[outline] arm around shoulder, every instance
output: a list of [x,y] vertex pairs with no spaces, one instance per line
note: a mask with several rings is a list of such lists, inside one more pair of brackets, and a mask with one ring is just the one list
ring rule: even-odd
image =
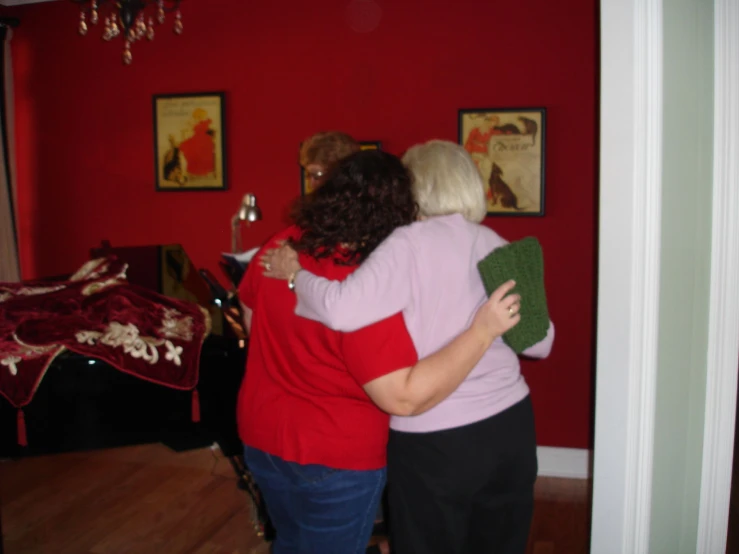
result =
[[364,390],[381,409],[392,415],[405,416],[418,415],[435,406],[453,392],[475,366],[496,337],[483,334],[471,327],[458,336],[449,346],[422,360],[412,367],[400,369],[371,381],[364,386]]
[[451,394],[462,382],[477,364],[495,339],[517,324],[520,319],[518,309],[520,298],[517,294],[505,295],[516,285],[510,281],[498,288],[478,311],[470,327],[457,336],[453,341],[433,354],[421,360],[415,366],[400,369],[377,378],[365,384],[364,388],[370,398],[382,409],[390,414],[403,416],[416,415],[431,409]]
[[295,278],[295,289],[298,299],[295,314],[321,322],[333,330],[351,332],[386,318],[403,310],[410,301],[410,287],[413,252],[407,234],[396,231],[376,249],[361,265],[358,269],[343,281],[332,281],[301,270]]

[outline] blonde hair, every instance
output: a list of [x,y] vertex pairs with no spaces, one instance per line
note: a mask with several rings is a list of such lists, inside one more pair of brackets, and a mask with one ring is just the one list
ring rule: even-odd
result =
[[312,164],[317,164],[323,166],[327,172],[338,162],[351,154],[360,150],[360,146],[358,142],[348,134],[337,131],[330,131],[317,133],[305,140],[300,147],[299,162],[301,166],[305,167]]
[[459,213],[467,220],[474,223],[479,223],[485,218],[487,210],[483,180],[477,167],[467,151],[458,144],[442,140],[432,140],[425,143],[413,146],[403,156],[402,161],[412,173],[414,193],[420,209],[420,214],[427,217]]

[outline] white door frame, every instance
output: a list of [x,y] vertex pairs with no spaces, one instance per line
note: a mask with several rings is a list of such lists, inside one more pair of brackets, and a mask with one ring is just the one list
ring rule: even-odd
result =
[[[662,133],[662,0],[601,0],[601,126],[599,273],[595,436],[591,552],[599,554],[647,554],[649,549],[658,319]],[[739,6],[736,0],[715,0],[715,96],[713,208],[706,409],[697,553],[714,554],[725,551],[733,446],[739,349],[739,164],[735,156],[739,149]]]
[[737,384],[737,367],[739,363],[739,161],[736,156],[739,151],[739,3],[735,0],[714,0],[714,141],[711,274],[704,437],[697,550],[698,554],[725,553],[728,522],[734,440]]
[[662,118],[662,0],[601,0],[600,208],[597,359],[596,364],[596,408],[594,453],[591,552],[599,554],[647,554],[649,545],[655,389],[657,369],[657,345],[660,269]]

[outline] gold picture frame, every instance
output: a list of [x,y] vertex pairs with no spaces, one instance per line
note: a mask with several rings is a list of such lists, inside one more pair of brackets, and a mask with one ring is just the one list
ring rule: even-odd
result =
[[487,211],[489,216],[544,216],[546,110],[542,108],[506,108],[502,109],[459,109],[459,143],[470,153],[483,178],[488,206]]
[[153,116],[155,163],[155,182],[157,191],[211,191],[227,189],[225,143],[225,96],[223,92],[165,94],[153,96]]
[[363,150],[381,150],[381,142],[379,141],[360,141],[360,149]]

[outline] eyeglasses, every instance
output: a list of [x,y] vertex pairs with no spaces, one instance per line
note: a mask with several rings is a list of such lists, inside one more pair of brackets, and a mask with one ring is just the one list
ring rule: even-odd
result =
[[322,171],[306,171],[306,176],[312,180],[317,180],[321,179],[324,175],[325,173]]

